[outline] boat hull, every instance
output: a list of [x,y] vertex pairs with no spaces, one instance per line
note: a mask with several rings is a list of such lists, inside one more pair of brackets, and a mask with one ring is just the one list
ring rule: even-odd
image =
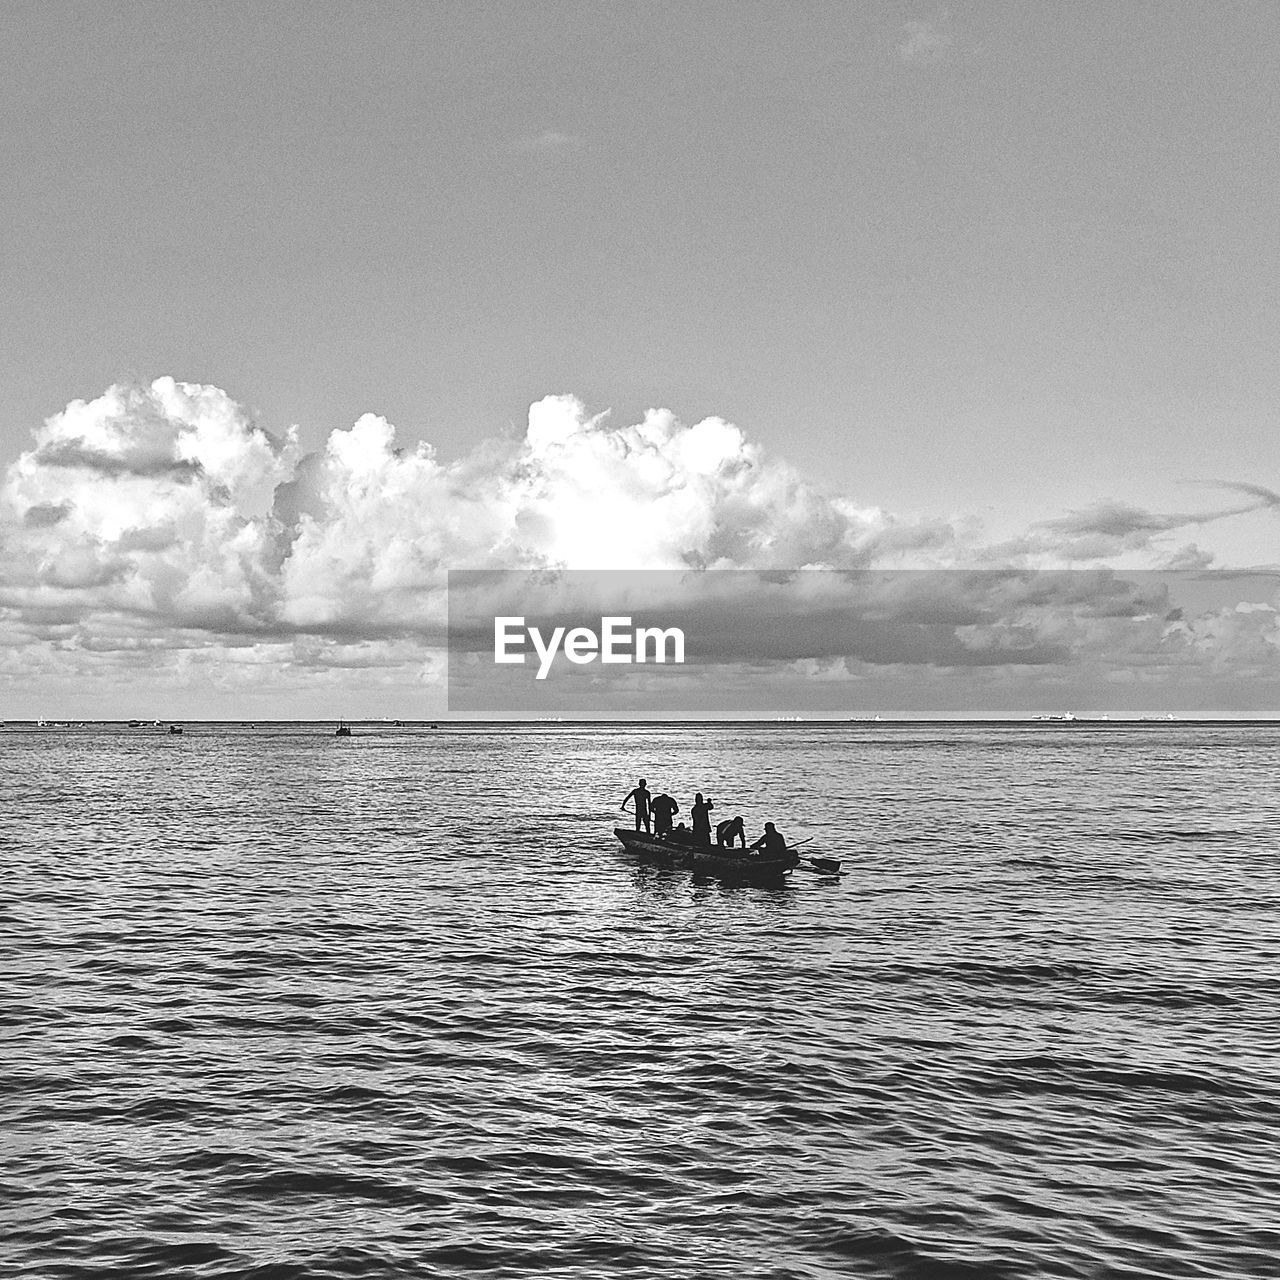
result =
[[781,857],[769,857],[707,846],[683,844],[622,828],[615,828],[615,835],[629,852],[655,864],[678,867],[730,881],[781,882],[801,860],[800,855],[790,850]]

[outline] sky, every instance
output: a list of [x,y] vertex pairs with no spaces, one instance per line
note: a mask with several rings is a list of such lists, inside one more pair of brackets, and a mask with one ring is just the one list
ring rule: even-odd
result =
[[[441,584],[447,568],[1068,567],[1219,569],[1279,564],[1276,438],[1280,12],[1272,3],[878,4],[447,3],[7,3],[0,7],[0,551],[0,717],[439,715]],[[1221,704],[1243,705],[1237,670],[1220,672]],[[726,710],[748,708],[753,675]]]

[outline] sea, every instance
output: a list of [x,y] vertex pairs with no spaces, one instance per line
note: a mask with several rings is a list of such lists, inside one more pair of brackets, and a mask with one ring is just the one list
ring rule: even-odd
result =
[[[357,724],[345,739],[329,724],[186,724],[181,736],[153,727],[11,725],[0,731],[0,972],[0,1273],[11,1280],[467,1277],[999,1280],[1280,1275],[1280,723],[768,723],[764,724]],[[767,819],[804,850],[844,860],[840,878],[797,869],[782,888],[732,884],[637,862],[614,837],[622,799],[641,775],[688,810],[697,790],[756,834]]]

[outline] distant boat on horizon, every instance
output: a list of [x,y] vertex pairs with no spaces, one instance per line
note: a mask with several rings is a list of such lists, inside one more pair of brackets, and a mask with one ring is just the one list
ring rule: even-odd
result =
[[351,737],[351,732],[350,726],[344,721],[340,721],[337,726],[335,733],[335,737]]

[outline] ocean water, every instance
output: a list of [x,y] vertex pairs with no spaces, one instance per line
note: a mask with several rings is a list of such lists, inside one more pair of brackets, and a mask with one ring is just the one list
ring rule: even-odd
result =
[[[1280,725],[808,725],[743,726],[363,726],[337,740],[330,725],[188,725],[183,737],[117,727],[0,730],[3,1004],[0,1274],[26,1278],[615,1277],[1241,1277],[1280,1271]],[[757,830],[766,817],[848,868],[839,881],[796,872],[785,888],[736,887],[635,863],[611,836],[620,800],[641,773],[687,806],[698,788]]]

